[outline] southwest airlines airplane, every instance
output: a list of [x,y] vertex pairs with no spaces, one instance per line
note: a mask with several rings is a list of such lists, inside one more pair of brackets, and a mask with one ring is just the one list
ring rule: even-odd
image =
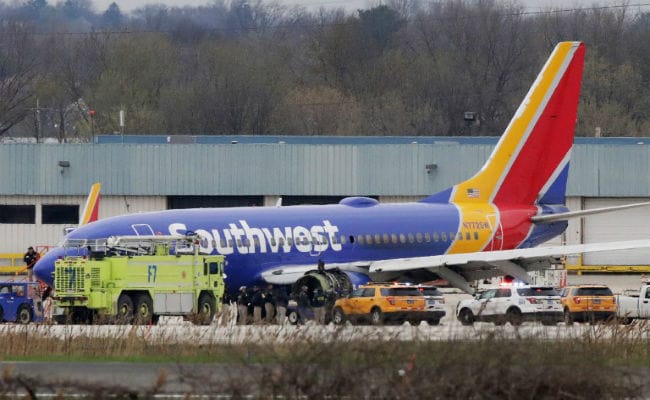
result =
[[[528,282],[528,271],[546,268],[559,255],[585,252],[650,247],[649,240],[534,248],[540,244],[562,233],[567,227],[567,219],[646,204],[571,212],[564,206],[566,186],[580,91],[585,49],[581,42],[564,42],[557,45],[487,161],[479,172],[468,180],[414,203],[398,204],[379,204],[375,199],[360,197],[346,198],[335,205],[274,207],[214,208],[171,210],[117,216],[81,226],[64,237],[68,243],[126,235],[184,234],[191,231],[199,235],[203,252],[226,255],[227,288],[233,292],[239,287],[266,284],[294,284],[315,269],[319,260],[324,262],[328,277],[351,286],[374,280],[399,280],[423,281],[444,277],[454,286],[472,293],[471,281],[505,274]],[[55,259],[72,251],[65,243],[44,256],[35,267],[36,276],[51,286]]]

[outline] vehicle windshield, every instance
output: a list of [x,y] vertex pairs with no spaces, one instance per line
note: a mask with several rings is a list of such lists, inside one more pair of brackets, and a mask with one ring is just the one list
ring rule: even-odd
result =
[[532,287],[530,288],[518,288],[517,293],[521,296],[535,297],[536,296],[558,296],[558,294],[553,287]]
[[591,287],[589,288],[579,288],[577,292],[577,295],[586,296],[613,296],[613,294],[611,290],[607,287]]

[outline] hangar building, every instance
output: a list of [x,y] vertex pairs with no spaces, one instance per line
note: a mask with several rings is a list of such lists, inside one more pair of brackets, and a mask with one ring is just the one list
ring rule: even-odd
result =
[[[54,245],[61,239],[64,227],[75,226],[92,182],[102,182],[101,218],[122,214],[175,208],[249,206],[273,206],[281,196],[283,205],[336,203],[343,197],[357,195],[372,196],[383,202],[414,201],[451,186],[474,175],[488,157],[497,141],[498,137],[340,137],[286,136],[97,136],[92,144],[3,144],[0,149],[0,252],[21,252],[29,245]],[[571,162],[566,204],[572,210],[595,208],[650,200],[650,138],[576,138]],[[638,208],[571,221],[565,234],[554,242],[571,244],[646,238],[650,238],[650,208]],[[586,265],[650,265],[648,250],[631,251],[587,254],[581,262]]]

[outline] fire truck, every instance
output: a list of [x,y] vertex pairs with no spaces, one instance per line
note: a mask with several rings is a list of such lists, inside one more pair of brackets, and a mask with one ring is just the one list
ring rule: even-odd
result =
[[57,320],[66,320],[72,322],[99,322],[149,324],[157,322],[160,316],[183,316],[199,324],[209,324],[221,302],[225,287],[223,270],[224,256],[200,254],[199,238],[195,236],[171,236],[153,235],[148,236],[123,236],[91,241],[87,240],[67,241],[73,248],[66,251],[67,256],[56,261],[54,276],[54,297],[59,314]]

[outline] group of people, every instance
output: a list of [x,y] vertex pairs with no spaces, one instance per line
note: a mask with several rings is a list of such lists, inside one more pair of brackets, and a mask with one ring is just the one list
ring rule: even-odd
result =
[[[285,324],[287,320],[287,313],[290,297],[284,287],[275,287],[270,284],[263,288],[255,285],[250,291],[246,286],[241,286],[236,296],[232,296],[229,292],[224,293],[221,309],[217,319],[221,325],[231,325],[236,323],[240,325],[255,324]],[[327,314],[336,299],[335,293],[331,290],[324,292],[319,289],[315,289],[310,292],[307,286],[302,286],[299,292],[295,297],[297,304],[297,311],[301,322],[313,320],[320,324],[325,324]]]

